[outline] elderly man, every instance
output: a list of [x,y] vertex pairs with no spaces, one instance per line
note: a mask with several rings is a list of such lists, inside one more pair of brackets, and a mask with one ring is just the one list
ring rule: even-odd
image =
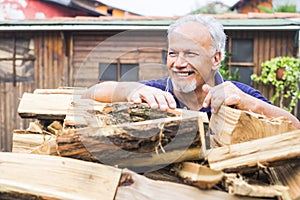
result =
[[169,77],[161,79],[141,82],[115,82],[111,81],[99,83],[91,87],[83,97],[90,98],[103,102],[108,102],[127,101],[137,103],[146,102],[151,108],[163,110],[178,108],[184,108],[192,110],[197,110],[208,113],[217,112],[221,105],[235,106],[235,108],[242,110],[248,110],[256,113],[263,114],[268,117],[276,117],[283,116],[290,120],[296,128],[300,129],[300,123],[298,119],[290,113],[280,108],[273,105],[258,91],[249,86],[238,82],[230,81],[224,81],[218,71],[218,69],[225,54],[225,50],[226,36],[224,32],[223,27],[218,21],[209,16],[189,15],[178,20],[169,27],[168,32],[168,51],[167,64]]

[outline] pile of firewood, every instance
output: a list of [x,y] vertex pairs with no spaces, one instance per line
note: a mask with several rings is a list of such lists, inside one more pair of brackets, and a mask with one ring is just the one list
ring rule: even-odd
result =
[[196,198],[217,199],[259,199],[263,198],[276,199],[296,199],[300,197],[300,130],[296,130],[288,120],[281,118],[269,119],[264,116],[223,106],[217,114],[213,114],[209,122],[205,113],[178,109],[165,112],[154,110],[143,104],[121,103],[106,104],[87,99],[81,99],[81,94],[85,89],[70,88],[51,90],[37,90],[33,93],[25,93],[21,100],[18,112],[21,117],[34,119],[26,130],[13,130],[13,153],[0,153],[0,172],[6,175],[0,177],[0,197],[15,197],[43,199],[47,198],[66,199],[133,199],[178,199],[192,199]]

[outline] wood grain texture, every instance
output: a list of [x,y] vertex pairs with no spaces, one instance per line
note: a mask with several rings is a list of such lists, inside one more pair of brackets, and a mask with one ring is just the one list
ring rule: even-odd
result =
[[2,195],[13,195],[16,199],[20,199],[15,196],[25,194],[41,198],[42,199],[68,199],[72,200],[95,199],[102,199],[113,200],[115,195],[116,189],[118,185],[122,170],[111,167],[79,160],[54,156],[28,154],[8,153],[1,152],[0,155],[0,170],[1,174],[0,179],[0,200]]
[[220,146],[234,144],[253,140],[283,133],[295,130],[290,121],[283,118],[276,118],[272,119],[268,118],[263,115],[252,113],[254,112],[243,111],[225,106],[221,106],[220,110],[216,113],[212,114],[210,122],[210,127],[214,135],[214,139]]
[[282,134],[254,140],[246,142],[225,146],[220,147],[211,149],[208,155],[208,160],[209,164],[212,169],[225,170],[231,170],[236,171],[237,169],[254,166],[258,164],[266,164],[281,160],[286,160],[300,156],[300,130],[297,130]]
[[168,200],[180,199],[189,200],[203,199],[226,200],[245,199],[250,199],[254,200],[256,198],[251,198],[231,195],[225,192],[216,190],[201,190],[195,187],[190,186],[171,182],[163,181],[158,181],[149,179],[141,175],[132,172],[128,170],[123,170],[122,176],[120,182],[116,195],[115,200],[123,200],[127,199],[136,200],[155,200],[159,199]]

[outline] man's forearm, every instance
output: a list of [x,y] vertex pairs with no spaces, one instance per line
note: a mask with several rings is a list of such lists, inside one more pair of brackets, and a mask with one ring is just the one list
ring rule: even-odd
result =
[[248,100],[250,100],[247,105],[249,106],[248,109],[244,109],[247,110],[249,110],[256,113],[265,115],[267,117],[272,118],[279,117],[283,117],[287,118],[287,120],[291,121],[294,126],[299,129],[300,129],[300,123],[298,119],[293,115],[287,111],[276,106],[272,105],[260,100],[255,98],[251,96],[248,96]]
[[135,82],[123,82],[107,81],[105,82],[99,83],[95,85],[88,89],[86,93],[81,97],[86,98],[88,98],[93,99],[97,101],[104,102],[121,102],[128,101],[128,99],[133,91],[143,86],[142,84]]

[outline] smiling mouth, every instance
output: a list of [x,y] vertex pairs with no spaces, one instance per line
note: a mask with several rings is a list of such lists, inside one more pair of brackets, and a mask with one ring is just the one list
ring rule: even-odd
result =
[[195,73],[194,71],[184,71],[184,72],[172,71],[178,75],[176,76],[183,77],[187,77]]

